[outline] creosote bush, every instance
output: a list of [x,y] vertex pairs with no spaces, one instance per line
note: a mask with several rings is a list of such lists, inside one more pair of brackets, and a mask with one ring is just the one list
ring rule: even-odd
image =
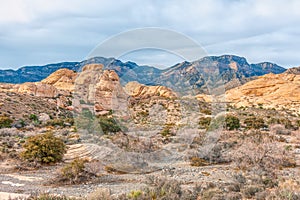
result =
[[238,117],[231,115],[227,115],[225,118],[226,127],[228,130],[232,130],[237,129],[240,127],[240,121]]
[[201,117],[199,120],[199,125],[201,129],[207,129],[209,126],[211,122],[211,117]]
[[40,134],[35,136],[29,137],[23,146],[25,149],[25,151],[21,152],[20,156],[26,160],[30,162],[38,162],[47,164],[50,163],[55,163],[61,161],[65,152],[66,152],[66,146],[63,141],[63,140],[59,138],[54,136],[55,135],[51,132],[46,132],[48,133]]
[[83,159],[75,159],[70,163],[65,166],[61,169],[61,178],[65,180],[65,181],[69,181],[71,184],[76,183],[77,183],[81,182],[80,178],[85,172],[85,163],[87,163],[87,160]]
[[11,125],[13,121],[12,119],[11,119],[7,116],[0,116],[0,128],[7,128],[11,127]]
[[190,160],[190,165],[193,166],[197,167],[204,166],[205,166],[209,165],[209,161],[208,163],[205,159],[197,157],[191,157]]
[[264,120],[262,118],[250,117],[248,119],[247,117],[244,121],[244,124],[245,122],[247,128],[250,129],[257,129],[264,128],[265,126]]
[[225,115],[227,116],[222,115],[224,116],[219,116],[212,120],[209,128],[212,130],[218,129],[221,128],[225,128],[229,130],[231,130],[238,129],[240,126],[240,122],[239,118],[232,115]]
[[110,133],[111,132],[113,133],[121,131],[121,128],[116,121],[112,118],[105,116],[100,116],[99,119],[99,123],[101,127],[104,134]]

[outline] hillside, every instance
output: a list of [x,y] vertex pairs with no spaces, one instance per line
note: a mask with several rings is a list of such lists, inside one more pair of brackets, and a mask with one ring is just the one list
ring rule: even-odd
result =
[[254,77],[270,73],[278,74],[284,72],[286,69],[275,64],[266,62],[257,64],[249,64],[245,58],[231,55],[224,55],[222,56],[209,56],[193,62],[188,62],[186,61],[175,65],[164,70],[162,70],[149,66],[140,66],[132,62],[125,62],[112,58],[95,57],[81,62],[69,62],[39,66],[23,67],[15,71],[13,70],[0,70],[0,82],[13,83],[35,82],[40,81],[59,69],[64,68],[76,71],[80,71],[84,65],[93,63],[98,64],[103,64],[104,69],[112,69],[117,73],[123,86],[130,82],[135,81],[147,85],[160,85],[169,87],[177,92],[185,95],[187,94],[210,93],[211,85],[214,85],[219,88],[224,86],[226,90],[243,84],[250,80],[256,79]]
[[[135,82],[130,82],[123,86],[116,70],[107,69],[101,64],[87,64],[78,72],[68,69],[59,69],[41,81],[18,84],[0,84],[0,140],[1,144],[0,159],[0,197],[20,195],[27,197],[40,191],[46,191],[50,194],[57,195],[63,194],[68,196],[84,198],[90,195],[102,199],[104,194],[107,199],[134,199],[128,195],[140,194],[142,199],[151,199],[153,194],[166,199],[215,199],[250,199],[262,194],[268,197],[283,191],[281,184],[289,184],[293,186],[290,193],[297,194],[300,161],[299,140],[299,116],[295,115],[292,106],[283,110],[269,109],[264,102],[256,107],[238,108],[227,104],[226,113],[221,111],[216,117],[214,111],[218,105],[209,103],[206,94],[182,97],[168,87],[159,85],[151,86]],[[239,103],[241,94],[247,99],[260,97],[264,100],[272,97],[273,107],[285,105],[284,98],[290,102],[299,100],[299,75],[284,73],[276,75],[272,74],[265,75],[227,92]],[[25,145],[32,136],[42,137],[51,132],[66,144],[67,151],[58,163],[45,164],[29,158],[20,157],[20,153],[29,147]],[[34,150],[41,149],[53,155],[53,151],[48,149],[53,142],[48,142],[46,148],[42,145],[29,146]],[[73,170],[76,166],[80,167],[81,171]],[[212,72],[210,67],[205,73]],[[174,193],[179,196],[173,198]]]

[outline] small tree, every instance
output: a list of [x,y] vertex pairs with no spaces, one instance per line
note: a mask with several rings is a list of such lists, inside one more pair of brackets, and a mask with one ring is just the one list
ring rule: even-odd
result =
[[63,140],[54,136],[52,132],[48,132],[46,133],[34,136],[28,138],[24,145],[25,151],[21,152],[21,157],[30,162],[36,161],[42,163],[54,163],[62,160],[63,156],[66,151],[66,146],[63,141]]

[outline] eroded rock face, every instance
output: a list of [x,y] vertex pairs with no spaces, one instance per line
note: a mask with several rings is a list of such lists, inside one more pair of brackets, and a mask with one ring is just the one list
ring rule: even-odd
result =
[[122,111],[126,111],[127,109],[128,100],[129,96],[124,90],[120,83],[120,80],[117,74],[114,70],[105,70],[101,76],[100,77],[99,81],[96,85],[95,90],[95,113],[107,110]]
[[175,92],[174,92],[170,89],[164,86],[146,86],[137,82],[129,82],[125,87],[126,92],[131,96],[145,99],[146,98],[155,97],[172,98],[176,98],[177,96]]
[[75,97],[74,101],[75,105],[82,104],[82,103],[89,104],[90,104],[94,103],[95,99],[95,87],[100,77],[103,72],[103,65],[101,64],[90,64],[83,67],[82,72],[77,75],[75,82],[75,90],[74,88]]
[[78,76],[75,81],[75,96],[74,105],[79,112],[83,108],[87,108],[93,110],[94,114],[99,115],[107,113],[107,111],[111,110],[118,111],[125,111],[127,108],[128,99],[129,97],[124,90],[120,83],[119,75],[113,70],[103,70],[103,65],[99,64],[90,64],[83,67],[82,72]]
[[279,75],[271,74],[265,75],[255,80],[249,82],[239,87],[233,89],[226,92],[226,99],[231,102],[238,107],[245,106],[259,105],[265,108],[272,108],[279,109],[284,108],[293,110],[299,113],[300,111],[300,75],[284,73]]

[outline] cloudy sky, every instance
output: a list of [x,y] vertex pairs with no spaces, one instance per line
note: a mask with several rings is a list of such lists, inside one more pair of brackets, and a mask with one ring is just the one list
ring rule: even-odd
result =
[[[128,0],[117,1],[113,0],[24,0],[0,0],[0,69],[15,68],[26,65],[38,65],[63,61],[80,61],[88,57],[104,42],[127,31],[148,27],[155,27],[172,31],[191,39],[201,46],[208,55],[234,54],[245,57],[251,64],[266,61],[273,62],[285,67],[300,66],[300,30],[300,0],[234,0],[186,1],[178,0],[168,1],[154,0],[150,1]],[[124,60],[132,60],[142,64],[155,64],[170,65],[182,59],[179,55],[170,55],[170,52],[164,52],[160,46],[157,50],[132,51],[118,57]],[[117,42],[112,48],[119,48]],[[163,38],[161,42],[170,43]]]

